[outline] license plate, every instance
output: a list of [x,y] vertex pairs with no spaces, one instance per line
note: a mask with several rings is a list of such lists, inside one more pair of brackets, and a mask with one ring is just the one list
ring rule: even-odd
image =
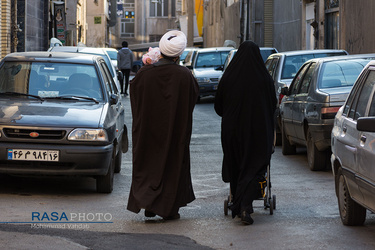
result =
[[55,162],[59,161],[59,151],[55,150],[41,150],[21,149],[8,149],[8,160],[13,160],[34,161],[55,161]]

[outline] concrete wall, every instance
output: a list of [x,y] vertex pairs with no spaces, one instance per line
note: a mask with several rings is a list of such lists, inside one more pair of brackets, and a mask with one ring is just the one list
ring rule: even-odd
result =
[[302,9],[301,0],[278,0],[273,3],[274,12],[273,10],[273,19],[274,23],[273,32],[273,42],[274,46],[280,51],[284,51],[297,50],[302,49],[301,35],[302,29],[301,27],[302,23],[301,17]]
[[[107,17],[105,14],[105,5],[104,1],[108,0],[98,0],[96,5],[93,0],[87,0],[87,20],[86,18],[87,24],[87,38],[86,45],[90,47],[106,47],[107,33]],[[95,23],[95,19],[100,21],[100,23]]]
[[17,52],[30,51],[43,51],[48,49],[49,33],[48,14],[48,0],[17,0],[17,23],[19,24],[20,30],[17,34],[18,39]]
[[352,1],[350,0],[340,0],[340,44],[343,49],[347,50],[350,54],[365,53],[375,53],[375,33],[373,32],[375,24],[375,17],[374,13],[375,7],[375,1],[361,0]]

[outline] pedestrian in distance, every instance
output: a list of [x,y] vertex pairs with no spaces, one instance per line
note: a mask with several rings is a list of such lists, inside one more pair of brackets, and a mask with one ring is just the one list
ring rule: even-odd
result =
[[132,126],[132,148],[133,158],[132,181],[128,201],[127,209],[135,213],[139,213],[141,209],[145,209],[145,217],[161,216],[164,220],[180,219],[179,208],[185,206],[195,199],[192,184],[190,169],[190,142],[192,130],[192,114],[198,95],[198,85],[196,80],[187,68],[179,65],[179,58],[186,46],[186,35],[180,31],[173,30],[164,34],[159,43],[159,47],[161,54],[160,58],[157,62],[143,66],[137,73],[130,83],[130,98],[133,121]]
[[[121,82],[121,94],[129,95],[128,94],[128,89],[130,73],[131,70],[133,65],[134,57],[133,53],[128,47],[128,42],[123,40],[122,45],[122,49],[119,50],[117,56],[117,61],[118,69],[122,72],[123,76],[123,80]],[[125,82],[125,91],[124,88],[124,80]]]
[[219,83],[215,99],[214,107],[217,114],[222,117],[221,124],[221,139],[223,152],[222,175],[223,182],[229,182],[233,201],[229,208],[231,209],[233,218],[239,216],[244,224],[248,225],[254,223],[251,215],[253,212],[253,201],[259,198],[260,188],[259,179],[266,173],[268,164],[270,163],[274,145],[274,114],[276,107],[276,96],[273,81],[263,62],[258,45],[250,41],[245,41],[241,45],[224,73]]

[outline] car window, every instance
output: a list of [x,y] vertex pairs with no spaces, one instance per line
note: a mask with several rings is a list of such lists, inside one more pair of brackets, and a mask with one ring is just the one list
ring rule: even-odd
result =
[[375,116],[375,94],[374,90],[375,92],[375,88],[372,93],[372,99],[370,107],[369,114],[368,116]]
[[360,97],[358,100],[358,102],[354,118],[356,120],[360,117],[366,116],[365,115],[367,105],[375,83],[375,72],[371,70],[365,82],[361,91]]
[[260,52],[264,62],[265,62],[270,55],[274,53],[277,53],[275,49],[261,49]]
[[266,67],[268,71],[274,80],[275,74],[275,73],[279,60],[279,58],[275,58],[273,59],[267,60],[266,63]]
[[106,51],[109,56],[111,60],[117,60],[117,53],[119,52],[112,50],[106,50]]
[[360,73],[370,60],[371,59],[357,59],[353,60],[348,60],[327,62],[323,64],[318,88],[332,88],[339,87],[352,86],[356,80]]
[[367,106],[368,100],[372,92],[375,82],[375,72],[371,71],[367,77],[363,85],[358,88],[357,92],[354,97],[353,101],[350,107],[348,117],[354,119],[352,120],[356,120],[360,117],[364,116]]
[[303,79],[302,83],[301,84],[300,91],[299,89],[298,93],[307,93],[309,88],[312,77],[316,64],[317,63],[311,63],[311,64],[306,74]]
[[349,94],[349,95],[346,102],[345,102],[343,111],[343,115],[346,116],[348,115],[350,108],[355,98],[356,97],[361,85],[359,84],[355,84],[353,88]]
[[301,66],[307,61],[313,58],[313,56],[312,54],[308,54],[306,55],[302,55],[286,56],[284,62],[282,69],[281,79],[289,79],[294,78],[294,77]]
[[309,68],[310,64],[305,64],[300,70],[297,75],[294,79],[291,88],[291,93],[292,95],[297,94],[301,83],[303,79],[305,73],[308,68]]
[[217,67],[223,65],[227,56],[229,52],[230,51],[214,51],[216,52],[211,52],[199,53],[196,60],[195,66],[196,68],[211,67]]
[[57,97],[67,95],[71,95],[91,97],[101,101],[103,97],[97,73],[95,69],[94,65],[75,64],[71,63],[31,62],[5,62],[0,71],[0,92],[15,92],[27,94],[37,95],[41,97]]
[[112,96],[111,95],[113,92],[113,84],[111,84],[112,77],[110,77],[110,73],[109,73],[108,69],[104,63],[101,63],[100,66],[100,68],[104,77],[105,86],[108,96]]

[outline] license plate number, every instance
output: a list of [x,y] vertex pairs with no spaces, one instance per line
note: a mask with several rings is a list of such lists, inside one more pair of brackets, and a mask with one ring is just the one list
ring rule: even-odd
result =
[[34,161],[59,161],[59,151],[55,150],[41,150],[21,149],[8,149],[8,160],[13,160]]

